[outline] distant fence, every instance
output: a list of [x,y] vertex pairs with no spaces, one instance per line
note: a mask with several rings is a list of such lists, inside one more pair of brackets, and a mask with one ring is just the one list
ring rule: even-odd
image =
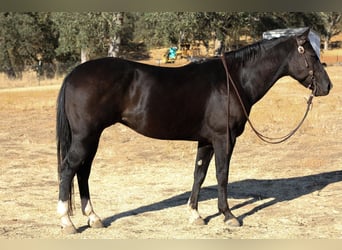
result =
[[320,59],[321,62],[327,64],[327,65],[336,64],[341,64],[342,66],[342,54],[332,55],[327,55],[321,54]]

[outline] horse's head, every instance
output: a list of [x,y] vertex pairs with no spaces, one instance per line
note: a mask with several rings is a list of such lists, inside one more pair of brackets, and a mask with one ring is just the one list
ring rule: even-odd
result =
[[326,71],[325,70],[311,44],[308,36],[311,29],[307,29],[304,33],[295,37],[296,49],[292,54],[291,58],[289,62],[289,74],[294,78],[299,81],[302,85],[312,90],[314,96],[322,96],[327,95],[332,87],[332,84]]

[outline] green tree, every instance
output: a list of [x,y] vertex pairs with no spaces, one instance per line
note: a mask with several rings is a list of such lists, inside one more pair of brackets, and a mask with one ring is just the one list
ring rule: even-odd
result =
[[245,22],[245,17],[243,13],[211,12],[154,12],[152,13],[144,13],[140,14],[135,35],[138,39],[145,41],[150,46],[164,46],[177,45],[182,42],[187,42],[195,40],[202,41],[206,47],[211,39],[216,38],[225,43],[226,37],[234,33],[235,30],[243,26]]
[[332,37],[341,33],[342,29],[342,13],[338,12],[320,12],[324,25],[325,29],[323,33],[324,37],[324,48],[325,50],[329,49],[329,47],[330,41]]
[[[201,23],[204,19],[204,24],[199,26],[200,29],[207,33],[207,35],[202,35],[208,39],[216,39],[220,42],[222,46],[221,50],[225,48],[225,50],[230,50],[235,49],[239,47],[239,41],[243,30],[246,25],[246,20],[247,16],[245,12],[206,12],[199,15],[198,22]],[[209,41],[204,41],[205,46]]]
[[178,31],[176,29],[177,25],[176,22],[178,22],[176,12],[154,12],[152,13],[138,13],[138,20],[134,35],[135,35],[136,39],[143,41],[150,47],[166,46],[172,43],[177,44],[179,37]]
[[[337,12],[163,12],[141,13],[107,12],[51,12],[30,12],[22,13],[0,12],[0,71],[5,72],[10,77],[21,77],[22,72],[27,69],[32,68],[49,76],[53,76],[57,66],[63,71],[69,67],[73,67],[80,62],[93,58],[107,56],[117,56],[132,59],[143,58],[147,55],[145,45],[150,48],[158,46],[178,46],[182,43],[196,41],[201,41],[209,50],[209,41],[215,40],[228,50],[235,49],[240,46],[240,36],[245,35],[259,41],[263,32],[271,29],[308,26],[321,33],[327,46],[330,41],[331,37],[341,32],[342,28],[341,19],[341,13]],[[36,67],[42,65],[41,69]]]
[[11,78],[17,78],[22,76],[22,72],[29,67],[33,67],[36,69],[39,61],[44,62],[47,64],[52,63],[55,56],[54,52],[57,45],[57,33],[48,13],[22,13],[2,12],[0,15],[0,24],[2,28],[0,30],[0,70],[5,73]]
[[81,13],[77,12],[76,13],[61,12],[57,13],[53,13],[53,19],[59,30],[59,46],[56,51],[58,56],[63,57],[68,56],[72,56],[76,59],[80,59],[82,63],[90,58],[107,55],[110,46],[115,41],[117,42],[122,25],[118,24],[117,19],[116,21],[117,14],[109,12],[85,12]]

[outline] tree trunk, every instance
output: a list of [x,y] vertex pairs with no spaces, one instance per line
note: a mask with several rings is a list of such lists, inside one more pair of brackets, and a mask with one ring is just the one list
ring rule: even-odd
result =
[[[4,61],[8,62],[6,63],[5,72],[8,78],[11,79],[15,79],[17,76],[14,69],[13,65],[15,65],[12,59],[11,55],[10,50],[6,48],[5,51],[4,49],[5,55],[5,59],[8,59]],[[4,46],[6,47],[6,45]]]
[[120,52],[121,39],[120,32],[121,28],[123,24],[123,12],[113,13],[113,21],[114,25],[118,27],[116,34],[110,39],[109,47],[108,52],[108,56],[111,57],[118,57]]
[[88,49],[83,47],[81,49],[81,63],[83,63],[87,61],[88,59]]
[[328,50],[329,48],[329,40],[328,36],[326,36],[324,42],[324,50]]
[[340,34],[340,28],[338,27],[338,23],[339,23],[342,15],[336,12],[328,12],[328,21],[326,25],[326,33],[324,43],[324,50],[326,50],[330,49],[330,41],[333,36],[338,34],[339,32]]

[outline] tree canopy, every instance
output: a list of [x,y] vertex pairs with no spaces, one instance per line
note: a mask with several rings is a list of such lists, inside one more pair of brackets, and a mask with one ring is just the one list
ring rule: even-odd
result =
[[271,29],[308,26],[320,33],[322,40],[326,41],[325,48],[328,49],[331,37],[341,32],[342,28],[341,13],[337,12],[153,12],[149,13],[95,12],[27,12],[23,13],[11,12],[0,12],[0,71],[5,73],[12,78],[21,77],[23,70],[34,69],[40,74],[51,77],[58,73],[64,73],[82,61],[103,56],[116,56],[130,58],[141,58],[148,55],[147,49],[158,47],[177,45],[183,42],[199,41],[208,47],[209,41],[217,39],[225,46],[226,50],[233,49],[239,46],[238,42],[241,36],[248,36],[254,40],[260,40],[263,32]]

